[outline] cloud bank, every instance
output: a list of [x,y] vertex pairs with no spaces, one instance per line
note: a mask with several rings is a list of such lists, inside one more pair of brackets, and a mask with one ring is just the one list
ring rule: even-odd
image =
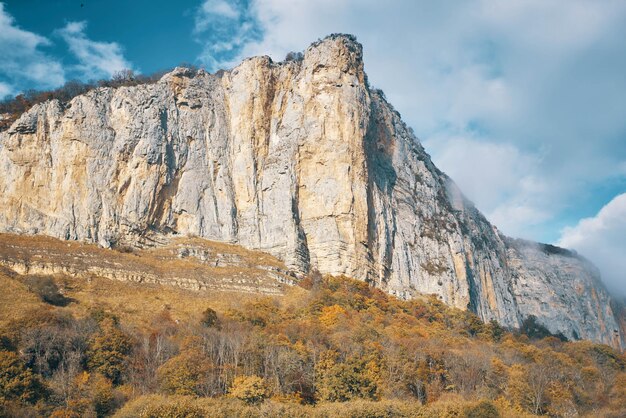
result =
[[194,40],[204,46],[198,60],[210,70],[217,70],[226,63],[230,63],[239,56],[244,46],[258,41],[261,37],[259,22],[255,17],[255,12],[249,0],[204,0],[195,13],[193,33]]
[[114,42],[102,42],[94,41],[88,38],[85,33],[87,23],[83,21],[81,22],[70,22],[63,28],[57,31],[57,32],[67,44],[70,51],[75,57],[79,63],[72,68],[78,73],[80,78],[85,79],[92,79],[109,78],[116,73],[125,69],[132,69],[132,65],[125,59],[120,45]]
[[626,192],[614,198],[599,211],[596,216],[583,219],[575,226],[564,229],[558,244],[564,247],[574,249],[585,256],[601,268],[603,275],[603,280],[612,291],[626,297]]
[[[0,61],[0,99],[10,95],[15,95],[25,90],[33,89],[44,90],[55,88],[63,84],[66,80],[76,78],[84,80],[108,78],[120,70],[133,68],[132,64],[124,57],[123,49],[117,42],[102,42],[89,39],[85,33],[87,22],[69,22],[62,28],[54,31],[51,38],[20,28],[15,20],[5,9],[5,5],[0,2]],[[46,52],[46,48],[52,49],[54,38],[61,38],[65,43],[69,51],[69,62]]]
[[0,2],[0,98],[10,94],[15,94],[22,88],[26,87],[49,88],[58,86],[65,81],[65,73],[60,61],[50,56],[44,51],[45,47],[51,45],[50,40],[35,33],[21,29],[14,20],[4,9],[4,4]]

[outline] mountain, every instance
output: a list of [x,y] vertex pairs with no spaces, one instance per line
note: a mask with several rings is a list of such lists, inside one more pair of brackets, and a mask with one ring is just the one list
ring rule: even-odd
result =
[[464,197],[452,180],[435,166],[421,144],[380,91],[370,88],[363,68],[362,47],[351,35],[332,35],[309,46],[303,57],[275,64],[268,56],[247,59],[234,69],[213,74],[178,67],[156,83],[116,88],[97,88],[66,103],[53,100],[32,107],[0,136],[0,231],[15,234],[42,234],[63,239],[95,242],[103,247],[156,246],[174,236],[192,236],[229,243],[273,254],[298,275],[316,269],[322,273],[355,277],[405,299],[420,293],[435,294],[446,304],[474,311],[485,321],[494,319],[505,326],[517,328],[532,315],[549,330],[572,339],[587,339],[621,348],[625,346],[624,332],[596,268],[581,257],[564,249],[505,237]]

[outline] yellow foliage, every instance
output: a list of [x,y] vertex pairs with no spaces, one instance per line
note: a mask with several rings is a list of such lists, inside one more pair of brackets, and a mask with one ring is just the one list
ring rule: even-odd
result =
[[198,387],[201,383],[201,379],[210,366],[207,359],[199,352],[195,350],[188,350],[170,359],[158,369],[158,379],[162,390],[166,393],[180,395],[195,395],[200,394]]
[[235,378],[229,391],[230,396],[241,400],[249,404],[256,404],[264,401],[269,395],[269,391],[267,387],[267,384],[263,378],[254,375],[250,376],[239,376]]
[[560,382],[553,382],[547,390],[550,402],[547,409],[549,414],[553,416],[566,417],[574,417],[579,415],[571,392],[567,386]]
[[54,411],[50,414],[50,418],[80,418],[81,416],[79,413],[67,408],[61,408],[63,409],[58,409]]
[[614,385],[612,386],[611,395],[614,399],[619,400],[626,400],[626,372],[621,372],[616,375]]
[[321,313],[319,319],[320,323],[327,327],[332,327],[338,322],[341,317],[347,317],[347,311],[342,307],[338,305],[333,305],[331,306],[326,306],[322,308]]
[[521,411],[525,409],[529,403],[528,396],[530,392],[530,388],[526,380],[526,369],[520,364],[515,364],[509,368],[508,385],[508,396],[514,407]]
[[[9,328],[0,337],[0,355],[10,367],[0,368],[0,387],[5,380],[18,384],[20,390],[12,391],[8,403],[33,393],[27,381],[42,374],[41,380],[56,391],[58,361],[53,357],[76,342],[86,347],[74,373],[62,383],[71,385],[63,401],[42,400],[43,409],[30,415],[48,416],[57,407],[56,416],[76,414],[87,416],[98,410],[105,416],[126,399],[130,399],[121,416],[171,417],[184,416],[409,416],[414,417],[463,416],[498,410],[502,417],[527,417],[530,411],[558,415],[605,413],[619,417],[626,402],[625,357],[609,347],[585,342],[564,343],[556,339],[532,340],[508,331],[497,338],[482,335],[489,326],[479,324],[473,316],[426,297],[404,302],[350,279],[325,277],[309,290],[293,287],[287,297],[262,297],[220,293],[198,294],[157,286],[133,286],[96,278],[89,285],[77,279],[64,286],[67,297],[79,301],[62,308],[45,308]],[[208,303],[215,308],[221,326],[207,326],[198,319]],[[20,299],[29,290],[15,285],[17,298],[1,297],[19,308]],[[82,321],[95,306],[104,314]],[[139,393],[167,393],[141,398],[141,403],[133,400]],[[481,398],[496,399],[493,404],[474,401]],[[38,368],[50,358],[51,366]],[[115,380],[115,387],[103,375]],[[24,297],[26,307],[33,302]]]

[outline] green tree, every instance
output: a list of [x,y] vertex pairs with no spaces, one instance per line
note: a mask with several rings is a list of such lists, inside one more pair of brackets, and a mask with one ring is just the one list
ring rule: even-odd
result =
[[217,314],[217,312],[211,308],[207,308],[202,314],[201,320],[201,324],[209,328],[219,328],[219,320]]
[[43,387],[37,376],[32,373],[20,360],[16,353],[5,351],[0,351],[0,400],[8,401],[9,400],[16,400],[22,402],[28,402],[32,403],[39,399],[44,393]]
[[114,384],[120,384],[132,347],[132,342],[129,336],[124,333],[116,324],[112,319],[106,318],[100,325],[102,331],[91,339],[87,353],[87,363],[90,370],[101,374],[110,380]]

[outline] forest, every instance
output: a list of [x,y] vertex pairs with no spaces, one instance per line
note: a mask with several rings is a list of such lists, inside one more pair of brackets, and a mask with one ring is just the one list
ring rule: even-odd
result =
[[554,336],[530,317],[521,332],[503,329],[495,322],[483,323],[472,313],[447,307],[431,296],[405,302],[352,279],[311,274],[284,296],[204,296],[162,287],[143,288],[109,280],[87,284],[67,277],[21,276],[5,271],[0,274],[3,293],[0,297],[0,311],[5,320],[0,322],[0,416],[21,417],[204,417],[308,416],[397,417],[513,417],[536,416],[567,417],[626,417],[626,356],[607,346],[584,341],[569,342],[561,336]]

